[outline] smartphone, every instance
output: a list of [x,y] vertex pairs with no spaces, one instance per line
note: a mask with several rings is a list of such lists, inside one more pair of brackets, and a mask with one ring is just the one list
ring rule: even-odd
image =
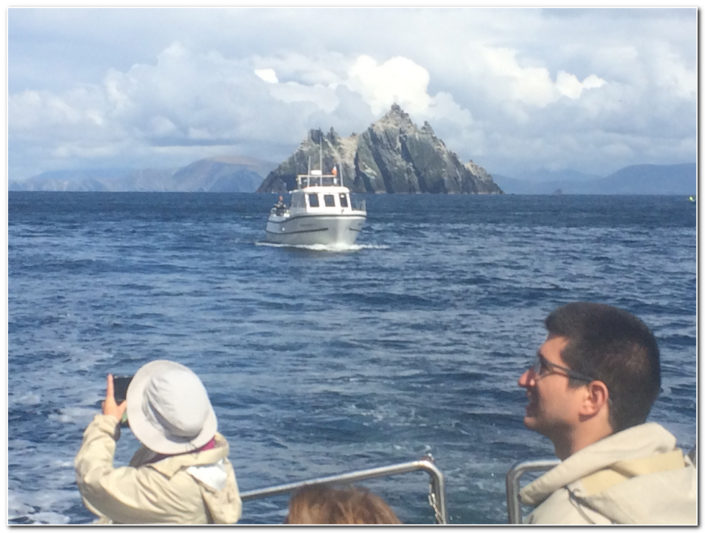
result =
[[113,376],[114,391],[114,395],[116,403],[119,404],[126,399],[127,390],[133,376]]
[[[127,390],[133,376],[113,376],[114,394],[115,400],[117,404],[119,404],[126,400]],[[119,424],[123,427],[128,427],[127,412],[125,411]]]

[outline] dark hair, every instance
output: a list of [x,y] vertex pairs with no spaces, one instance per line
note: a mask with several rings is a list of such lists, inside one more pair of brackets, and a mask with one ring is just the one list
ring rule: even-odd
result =
[[337,488],[324,484],[320,484],[302,488],[293,495],[289,504],[289,511],[284,523],[293,524],[397,524],[401,523],[389,506],[379,497],[363,488],[350,487],[346,488]]
[[[555,309],[544,321],[549,334],[564,337],[569,341],[561,353],[563,360],[571,369],[605,383],[609,391],[610,400],[609,421],[615,432],[643,423],[659,393],[661,385],[659,351],[654,335],[641,320],[627,311],[604,304],[585,302],[574,302]],[[570,386],[584,385],[584,381],[570,380]]]

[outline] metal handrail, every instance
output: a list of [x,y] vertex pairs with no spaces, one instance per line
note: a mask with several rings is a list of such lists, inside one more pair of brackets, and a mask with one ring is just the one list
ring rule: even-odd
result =
[[[519,481],[523,475],[530,472],[545,471],[549,470],[560,463],[559,459],[552,458],[544,459],[521,461],[514,464],[506,474],[506,489],[508,520],[508,524],[521,524],[522,520],[521,507],[519,497],[520,486]],[[694,446],[687,454],[694,466],[696,464],[697,446]]]
[[514,464],[507,473],[506,478],[506,491],[508,519],[508,524],[522,524],[521,507],[519,497],[520,486],[519,481],[522,476],[529,472],[546,471],[557,465],[560,461],[556,459],[541,459],[537,460],[521,461]]
[[393,465],[362,470],[341,474],[317,478],[255,490],[240,492],[241,501],[264,498],[291,492],[303,487],[327,483],[350,483],[373,478],[406,473],[419,470],[426,471],[431,478],[431,493],[428,497],[435,499],[435,505],[431,502],[436,512],[436,522],[440,524],[447,524],[445,496],[445,483],[443,473],[436,467],[432,455],[427,455],[419,460]]

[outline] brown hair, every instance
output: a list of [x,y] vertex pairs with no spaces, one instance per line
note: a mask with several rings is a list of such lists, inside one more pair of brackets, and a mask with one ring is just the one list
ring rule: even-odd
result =
[[560,355],[571,369],[604,382],[608,389],[610,398],[609,421],[614,431],[619,431],[645,422],[651,408],[659,393],[661,384],[659,351],[655,337],[648,327],[637,317],[626,311],[609,305],[587,302],[572,302],[556,309],[546,318],[545,324],[549,334],[565,337],[569,341]]
[[344,488],[335,488],[329,485],[312,485],[301,489],[292,496],[289,505],[289,511],[284,523],[291,524],[397,524],[401,523],[395,514],[382,498],[371,493],[367,489],[354,487]]

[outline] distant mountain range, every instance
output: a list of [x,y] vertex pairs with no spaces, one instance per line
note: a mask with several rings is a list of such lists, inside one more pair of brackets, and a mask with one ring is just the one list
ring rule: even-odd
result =
[[[181,169],[146,169],[138,170],[122,169],[61,171],[45,172],[23,181],[9,181],[9,191],[114,191],[173,192],[255,192],[264,182],[263,176],[254,164],[217,159],[201,159]],[[636,165],[625,167],[606,177],[595,176],[574,171],[550,172],[536,172],[524,179],[498,175],[492,175],[494,181],[506,194],[643,194],[666,195],[692,195],[696,193],[697,169],[695,162],[670,165]]]
[[25,180],[10,180],[7,187],[12,191],[221,192],[284,192],[293,188],[296,174],[305,172],[310,161],[314,169],[318,167],[320,157],[327,172],[335,165],[352,191],[364,193],[480,193],[539,194],[625,194],[692,195],[696,193],[697,168],[695,163],[664,165],[643,164],[625,167],[606,177],[591,175],[572,170],[552,171],[542,170],[523,173],[516,177],[493,175],[472,161],[463,163],[435,134],[427,122],[419,129],[398,105],[394,104],[389,112],[361,134],[342,138],[331,128],[329,133],[313,129],[288,159],[279,164],[240,157],[225,157],[201,159],[179,169],[145,169],[69,170],[45,172]]
[[45,172],[22,181],[9,181],[9,190],[26,191],[101,191],[124,192],[128,191],[149,192],[254,192],[263,180],[262,162],[240,158],[209,158],[196,161],[180,169],[129,169],[69,170]]
[[570,170],[558,172],[535,172],[523,179],[497,175],[493,175],[495,182],[508,194],[604,194],[608,195],[631,194],[676,195],[692,195],[696,193],[697,175],[696,163],[682,163],[684,164],[662,165],[643,164],[625,167],[605,177],[590,175]]

